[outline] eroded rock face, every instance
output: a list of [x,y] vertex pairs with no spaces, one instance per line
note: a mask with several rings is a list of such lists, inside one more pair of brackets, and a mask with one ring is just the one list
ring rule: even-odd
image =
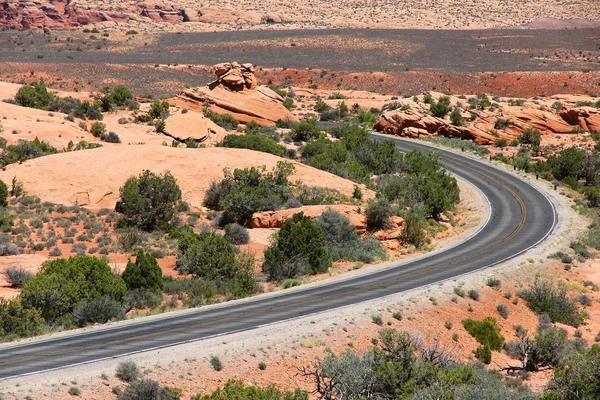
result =
[[[505,105],[494,109],[478,110],[470,110],[462,115],[465,121],[463,126],[454,126],[448,117],[444,118],[437,118],[430,115],[425,107],[417,107],[406,110],[394,110],[383,113],[375,122],[374,129],[387,134],[413,138],[431,135],[470,140],[483,145],[493,144],[499,137],[509,140],[517,139],[525,129],[538,129],[542,135],[571,133],[577,129],[593,131],[600,130],[600,112],[593,107],[567,108],[557,112],[552,110],[529,106],[525,107]],[[500,120],[510,122],[498,127]]]
[[209,23],[233,25],[241,25],[278,24],[290,20],[284,15],[271,13],[266,15],[250,11],[221,8],[180,8],[177,3],[146,1],[125,3],[119,2],[100,3],[89,0],[0,0],[0,28],[17,29],[39,29],[68,30],[82,25],[107,23],[119,23],[133,21],[140,21],[171,24],[186,23]]
[[179,141],[185,142],[192,140],[212,147],[222,141],[227,132],[222,128],[200,113],[191,111],[191,112],[175,114],[168,117],[165,122],[164,134],[173,138]]
[[272,211],[267,211],[254,213],[252,217],[251,224],[251,228],[280,228],[285,222],[293,217],[293,215],[299,212],[303,212],[306,217],[313,219],[318,217],[329,209],[333,210],[345,216],[349,219],[351,225],[355,227],[360,232],[366,232],[366,219],[364,215],[357,213],[357,207],[348,205],[313,205],[288,209]]
[[172,102],[177,105],[201,112],[205,104],[211,112],[229,114],[242,123],[247,123],[253,120],[262,125],[274,125],[277,120],[294,120],[293,116],[283,105],[283,98],[267,87],[259,85],[254,73],[254,68],[252,64],[239,64],[234,62],[230,63],[221,63],[214,66],[213,71],[218,79],[206,86],[193,88],[184,91]]

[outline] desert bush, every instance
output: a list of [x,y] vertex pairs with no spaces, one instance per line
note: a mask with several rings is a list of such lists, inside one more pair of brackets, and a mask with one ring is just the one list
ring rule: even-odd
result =
[[410,211],[405,217],[402,230],[402,236],[404,240],[408,243],[414,245],[418,249],[425,245],[428,241],[426,236],[426,232],[423,224],[421,220],[414,212]]
[[300,121],[292,123],[290,135],[293,140],[297,142],[300,141],[306,141],[317,138],[321,134],[317,126],[317,120],[310,118],[308,119],[303,119]]
[[44,262],[40,271],[26,283],[20,295],[25,308],[36,308],[40,310],[43,317],[50,322],[71,314],[78,303],[86,300],[91,301],[106,296],[122,303],[126,293],[126,286],[121,277],[113,273],[106,260],[84,255],[67,259],[57,259]]
[[302,274],[313,274],[325,272],[331,267],[331,257],[327,251],[325,238],[320,228],[302,213],[298,213],[283,224],[280,230],[276,235],[271,245],[265,250],[262,268],[263,272],[267,273],[270,280],[279,280],[293,278]]
[[104,296],[99,298],[90,300],[84,300],[74,307],[72,315],[73,321],[77,326],[82,327],[88,324],[103,323],[113,320],[117,320],[124,319],[125,315],[121,302],[118,301],[108,296]]
[[91,125],[90,132],[94,137],[101,138],[106,134],[106,125],[100,122],[95,122]]
[[121,143],[121,140],[117,133],[111,131],[106,135],[102,137],[102,140],[109,143]]
[[299,389],[292,391],[283,391],[279,389],[274,385],[263,388],[252,386],[246,386],[242,380],[229,379],[225,384],[223,388],[218,388],[210,394],[204,395],[199,394],[193,397],[192,400],[231,400],[238,399],[261,400],[308,400],[308,393],[304,392]]
[[154,290],[142,289],[134,289],[128,291],[124,303],[127,309],[135,308],[136,309],[144,309],[149,308],[151,309],[157,307],[162,302],[163,298],[161,293]]
[[226,280],[232,279],[237,272],[235,255],[232,244],[218,233],[211,232],[196,234],[190,234],[181,239],[179,245],[179,251],[176,268],[181,274],[191,274],[199,278],[217,279]]
[[491,277],[487,279],[486,285],[489,287],[498,289],[501,287],[501,283],[500,279]]
[[474,352],[474,356],[480,361],[486,365],[491,363],[492,356],[490,348],[486,345],[482,345],[477,348]]
[[518,140],[523,144],[530,144],[533,146],[539,146],[541,141],[541,135],[539,130],[537,129],[528,128],[524,130],[523,130],[522,134],[519,136]]
[[527,306],[536,314],[547,313],[552,322],[559,322],[578,327],[585,319],[585,313],[579,311],[574,301],[570,300],[567,296],[567,287],[565,283],[561,281],[555,288],[552,281],[537,277],[532,285],[527,289],[521,291],[520,296],[527,302]]
[[350,225],[349,219],[343,215],[335,211],[329,209],[316,219],[315,222],[321,229],[326,241],[326,247],[333,260],[347,260],[354,261],[371,262],[377,259],[383,259],[386,255],[379,241],[369,236],[361,238],[354,226]]
[[225,231],[224,237],[231,243],[235,245],[247,244],[249,241],[249,235],[248,230],[239,224],[234,223],[232,224],[227,224],[224,229]]
[[[58,153],[58,150],[46,142],[42,142],[36,137],[32,142],[24,139],[19,139],[17,143],[7,146],[0,156],[0,167],[3,167],[9,164],[36,158],[51,154]],[[11,191],[11,194],[16,197],[23,195],[22,186],[18,186],[19,181],[13,180],[13,187]]]
[[157,175],[146,169],[139,177],[130,177],[120,189],[120,200],[117,204],[116,210],[123,214],[126,223],[144,230],[151,231],[157,228],[166,228],[175,216],[175,206],[181,199],[181,191],[174,177],[168,171],[161,175]]
[[18,288],[22,288],[28,280],[30,280],[34,275],[33,273],[27,270],[22,267],[12,266],[14,267],[6,267],[4,271],[7,280],[11,287]]
[[454,107],[453,110],[450,115],[450,119],[452,124],[456,126],[462,126],[464,123],[464,119],[461,114],[460,108],[458,107]]
[[505,319],[507,319],[509,314],[509,309],[507,305],[503,304],[498,304],[496,308],[499,314]]
[[8,206],[8,199],[9,191],[8,187],[6,183],[0,180],[0,207],[4,207]]
[[120,379],[125,382],[132,382],[138,379],[142,372],[138,366],[134,361],[123,361],[117,367],[115,375]]
[[480,321],[469,319],[463,320],[463,325],[467,332],[477,340],[481,345],[489,347],[490,350],[500,350],[504,343],[504,338],[500,332],[500,328],[496,320],[490,316]]
[[26,337],[38,335],[43,333],[45,324],[43,319],[39,310],[35,309],[24,308],[19,298],[10,300],[0,298],[0,341],[6,337]]
[[276,155],[281,157],[285,154],[285,150],[282,146],[278,144],[272,139],[266,136],[259,134],[249,134],[245,135],[227,135],[225,137],[220,145],[224,147],[233,148],[244,148]]
[[21,87],[15,96],[15,100],[20,106],[41,109],[46,109],[54,98],[47,90],[46,85],[42,82],[33,82],[32,84]]
[[600,373],[600,367],[598,361],[600,358],[600,346],[596,344],[584,351],[576,352],[562,360],[555,370],[554,377],[549,385],[549,389],[543,398],[549,400],[575,400],[580,399],[595,398],[600,391],[600,382],[597,377]]
[[478,145],[470,141],[464,140],[457,138],[449,138],[441,136],[432,136],[422,139],[429,142],[441,144],[441,145],[450,147],[460,149],[461,151],[472,152],[481,156],[489,154],[489,150],[484,146]]
[[151,103],[150,109],[148,115],[151,120],[160,119],[165,120],[169,115],[169,107],[170,109],[169,103],[165,100],[158,100]]
[[232,130],[237,129],[239,124],[237,120],[232,115],[228,114],[221,114],[210,112],[206,115],[210,119],[216,124],[221,127],[227,130]]
[[225,169],[225,178],[220,182],[211,184],[205,196],[204,205],[224,212],[222,223],[235,222],[243,224],[250,220],[253,214],[258,211],[264,211],[278,209],[291,197],[291,187],[287,177],[295,171],[293,165],[287,162],[280,161],[271,172],[266,172],[262,169],[254,168],[236,169],[232,172]]
[[18,247],[12,244],[8,243],[4,243],[0,244],[0,256],[6,256],[17,255],[22,254],[22,250]]
[[366,216],[367,226],[377,229],[386,229],[389,225],[389,220],[393,213],[393,209],[389,201],[385,198],[381,198],[379,199],[370,201],[367,206],[365,212]]
[[437,101],[439,102],[432,101],[430,105],[430,111],[432,115],[439,118],[443,118],[447,115],[449,111],[450,99],[448,96],[443,96]]
[[136,255],[136,259],[135,263],[129,260],[125,269],[122,275],[122,278],[126,285],[128,290],[140,289],[158,292],[160,293],[163,288],[163,282],[162,271],[156,259],[151,255],[141,250],[139,250]]
[[212,368],[216,371],[221,371],[223,368],[224,367],[222,361],[216,356],[212,356],[210,361]]
[[155,381],[147,379],[142,379],[140,380],[136,380],[129,384],[122,393],[118,395],[118,400],[179,400],[181,397],[181,390],[176,388],[162,387]]
[[505,129],[514,123],[509,119],[501,118],[497,118],[494,125],[494,129]]
[[478,291],[474,289],[470,289],[467,294],[470,299],[477,301],[480,299],[480,295]]
[[74,386],[73,386],[69,388],[68,393],[69,394],[73,396],[79,396],[81,395],[81,391],[78,387]]

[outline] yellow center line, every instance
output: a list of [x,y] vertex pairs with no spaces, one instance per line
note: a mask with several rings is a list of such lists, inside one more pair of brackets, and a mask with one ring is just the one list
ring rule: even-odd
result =
[[[527,215],[525,206],[520,196],[507,186],[493,177],[467,165],[456,161],[447,160],[459,166],[473,171],[493,181],[506,190],[517,200],[521,209],[521,217],[518,225],[511,233],[501,241],[487,248],[478,251],[468,256],[463,257],[435,267],[416,272],[381,283],[377,283],[324,296],[315,297],[299,302],[289,303],[267,309],[270,312],[281,310],[302,305],[310,304],[316,302],[322,302],[327,299],[333,299],[348,295],[385,287],[391,284],[400,282],[434,272],[465,261],[470,260],[480,255],[488,253],[509,241],[522,229],[525,223]],[[265,310],[265,308],[241,315],[237,315],[206,321],[183,327],[175,328],[144,334],[129,337],[85,346],[81,346],[68,349],[1,362],[0,366],[3,366],[55,356],[64,355],[71,353],[112,345],[149,338],[157,336],[164,336],[165,334],[179,332],[196,329],[207,325],[211,325],[238,319],[242,317],[249,317],[262,315]]]

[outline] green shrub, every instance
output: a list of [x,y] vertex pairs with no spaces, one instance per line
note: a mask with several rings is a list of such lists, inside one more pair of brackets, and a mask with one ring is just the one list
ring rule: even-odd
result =
[[132,382],[138,379],[142,372],[138,366],[134,361],[122,361],[118,366],[116,372],[116,376],[123,381],[128,382]]
[[130,177],[120,189],[120,200],[117,205],[116,209],[124,215],[124,221],[129,224],[144,230],[151,231],[157,228],[165,229],[176,215],[175,206],[181,199],[181,191],[174,177],[168,171],[161,175],[157,175],[146,169],[139,177]]
[[[48,143],[40,141],[37,137],[32,141],[30,141],[23,139],[19,139],[17,143],[6,147],[0,156],[0,168],[10,164],[40,157],[51,154],[55,154],[59,151]],[[12,190],[11,194],[16,197],[24,193]]]
[[8,187],[6,183],[0,180],[0,207],[7,207],[8,205],[8,198],[9,192]]
[[163,288],[163,282],[162,271],[156,259],[151,255],[141,250],[139,250],[136,255],[136,260],[134,264],[130,259],[122,275],[122,278],[127,286],[128,290],[141,289],[145,289],[153,291],[161,292]]
[[529,288],[522,291],[520,295],[527,303],[528,307],[537,314],[547,313],[552,322],[559,322],[578,327],[585,320],[586,314],[578,310],[575,302],[567,297],[567,286],[563,281],[559,282],[557,287],[554,286],[552,281],[537,277],[535,281]]
[[284,289],[286,289],[301,285],[301,283],[299,280],[295,279],[287,279],[282,282],[281,287]]
[[148,308],[152,309],[158,306],[163,301],[162,293],[158,292],[154,290],[142,289],[134,289],[128,291],[124,302],[127,309],[143,309]]
[[497,321],[493,317],[488,317],[480,321],[469,319],[463,320],[463,325],[467,332],[477,340],[481,345],[489,347],[490,350],[495,350],[499,351],[502,347],[504,343],[504,338],[501,334]]
[[210,361],[212,368],[216,371],[221,371],[223,368],[224,367],[222,361],[216,356],[212,356]]
[[102,140],[109,143],[121,143],[121,140],[119,136],[114,132],[109,132],[108,134],[102,137]]
[[487,365],[491,363],[492,354],[490,348],[486,345],[482,345],[484,346],[479,346],[474,352],[475,357],[483,363]]
[[274,385],[263,388],[252,386],[247,386],[240,380],[230,379],[225,384],[223,388],[219,388],[210,394],[204,395],[199,394],[193,397],[192,400],[236,400],[240,399],[257,400],[308,400],[308,393],[304,392],[299,389],[292,391],[283,391],[279,389]]
[[391,205],[386,198],[381,198],[379,199],[370,201],[367,206],[365,211],[366,217],[367,226],[371,228],[378,229],[384,229],[388,227],[390,223],[389,221],[391,216],[393,215],[393,210]]
[[468,297],[472,299],[473,300],[477,301],[480,299],[480,295],[478,291],[474,289],[472,289],[468,291]]
[[590,399],[597,398],[600,391],[600,381],[598,377],[600,373],[600,365],[598,361],[600,358],[600,346],[596,344],[584,351],[575,352],[564,360],[556,367],[553,380],[549,386],[549,391],[544,395],[543,399],[548,400],[567,400]]
[[290,135],[294,141],[306,141],[317,138],[321,134],[317,126],[317,121],[314,119],[304,119],[300,121],[292,123]]
[[228,114],[220,114],[211,112],[206,116],[217,125],[227,130],[232,130],[237,129],[239,124],[237,120],[232,115]]
[[104,296],[97,299],[88,300],[84,300],[75,306],[73,310],[72,316],[74,324],[80,327],[86,326],[88,324],[105,323],[112,320],[117,320],[124,319],[125,315],[121,302],[115,300],[108,296]]
[[235,222],[242,224],[247,223],[255,212],[273,210],[281,207],[291,197],[291,187],[287,179],[294,169],[292,164],[280,161],[274,169],[268,173],[264,172],[264,166],[261,170],[254,167],[247,169],[235,169],[232,173],[225,169],[225,177],[222,181],[211,184],[204,198],[204,204],[214,209],[224,211],[224,223]]
[[44,330],[44,320],[39,310],[32,308],[27,308],[23,307],[21,300],[18,298],[10,300],[0,298],[0,339],[8,336],[17,337],[28,337],[42,334]]
[[77,304],[85,300],[92,301],[107,296],[119,302],[123,302],[126,292],[126,285],[120,276],[114,274],[106,260],[83,255],[67,259],[57,259],[44,262],[40,271],[26,283],[20,295],[24,307],[39,309],[46,321],[51,322],[63,317],[72,313]]
[[74,386],[72,386],[68,391],[69,394],[75,396],[79,396],[81,395],[81,391],[78,387]]
[[452,125],[457,126],[462,126],[464,123],[464,119],[461,114],[459,107],[454,107],[453,110],[450,115],[450,118]]
[[235,245],[247,244],[249,241],[249,235],[248,230],[239,224],[234,223],[232,224],[227,224],[224,229],[225,231],[224,237],[231,243]]
[[498,289],[501,287],[501,283],[500,279],[491,277],[487,279],[486,285],[489,287],[493,288]]
[[274,140],[266,136],[259,134],[252,134],[248,135],[226,135],[220,146],[231,148],[244,148],[267,153],[273,154],[277,156],[283,157],[285,153],[285,149],[281,145],[277,144]]
[[169,107],[170,109],[169,103],[165,100],[158,101],[158,100],[151,103],[150,109],[148,114],[151,120],[160,119],[165,120],[169,115]]
[[541,135],[539,130],[537,129],[528,128],[524,130],[523,131],[521,135],[520,135],[518,139],[521,143],[526,144],[530,144],[533,146],[539,146],[541,141]]
[[[12,266],[5,268],[4,273],[6,277],[7,282],[9,283],[11,287],[16,288],[22,288],[28,280],[30,280],[34,275],[33,273],[23,268],[23,267]],[[0,250],[0,254],[7,252]]]
[[439,118],[443,118],[447,115],[449,111],[450,99],[448,96],[443,96],[437,101],[439,102],[432,101],[430,105],[430,111],[432,115]]
[[101,138],[105,137],[106,131],[106,125],[100,122],[94,122],[91,126],[90,131],[94,137]]
[[426,231],[421,220],[410,211],[406,216],[404,220],[402,231],[402,236],[406,242],[413,245],[418,249],[427,243]]
[[162,387],[155,381],[147,379],[142,379],[140,380],[135,380],[128,385],[123,392],[118,395],[118,400],[179,400],[181,397],[181,389],[175,388]]
[[508,143],[506,138],[496,138],[494,141],[494,145],[497,147],[501,148],[506,147]]
[[333,260],[345,260],[354,261],[371,262],[377,259],[384,259],[386,255],[379,241],[369,236],[361,238],[354,226],[351,225],[349,219],[343,215],[335,211],[329,209],[320,216],[314,221],[321,229],[326,241],[326,247]]
[[298,213],[284,223],[274,239],[272,244],[265,250],[262,268],[263,272],[267,273],[270,280],[280,280],[295,277],[302,274],[315,274],[325,272],[331,267],[331,257],[327,251],[325,238],[320,228],[302,213]]
[[505,319],[507,319],[509,314],[509,309],[507,305],[503,304],[498,304],[496,308],[499,314]]
[[35,82],[31,84],[21,87],[15,96],[15,100],[20,106],[41,109],[46,109],[54,98],[51,94],[49,94],[45,85],[43,82]]
[[179,247],[179,252],[176,269],[183,274],[192,274],[197,277],[201,278],[229,280],[233,278],[237,270],[237,266],[233,247],[230,242],[220,235],[213,232],[205,232],[207,233],[193,234],[189,235],[180,240]]

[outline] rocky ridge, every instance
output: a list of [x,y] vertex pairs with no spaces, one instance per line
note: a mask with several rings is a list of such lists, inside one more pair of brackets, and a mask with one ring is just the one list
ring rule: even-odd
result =
[[[384,112],[375,122],[373,129],[388,134],[412,138],[424,136],[441,136],[471,140],[478,144],[487,145],[493,144],[499,138],[514,140],[527,128],[538,129],[542,135],[571,133],[579,131],[600,131],[600,109],[588,106],[577,106],[577,102],[571,103],[559,96],[554,96],[544,100],[547,104],[532,99],[516,102],[497,102],[487,107],[469,107],[462,104],[460,98],[452,96],[450,100],[450,108],[457,107],[461,110],[462,123],[453,124],[449,114],[442,118],[431,115],[428,104],[411,102],[410,106]],[[443,94],[436,94],[433,99],[440,98]]]

